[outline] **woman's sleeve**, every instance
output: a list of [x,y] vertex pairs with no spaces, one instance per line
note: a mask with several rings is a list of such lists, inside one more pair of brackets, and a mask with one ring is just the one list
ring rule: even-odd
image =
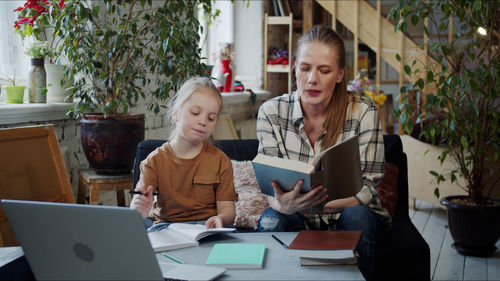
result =
[[273,129],[273,125],[270,117],[266,109],[266,102],[260,106],[258,114],[256,127],[257,133],[257,137],[259,141],[258,153],[273,156],[284,157],[280,153],[278,146],[278,141],[275,133]]
[[361,165],[364,182],[364,184],[361,190],[356,196],[357,200],[363,205],[370,205],[370,207],[380,207],[380,202],[378,198],[378,194],[376,187],[384,175],[384,151],[383,132],[380,126],[379,116],[376,106],[373,104],[368,107],[361,117],[360,122],[359,140]]

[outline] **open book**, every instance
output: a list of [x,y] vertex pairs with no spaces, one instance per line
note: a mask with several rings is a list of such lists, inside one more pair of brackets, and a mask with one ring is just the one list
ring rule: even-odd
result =
[[[304,179],[304,184],[301,191],[305,193],[311,190],[312,187],[321,184],[327,189],[328,196],[328,201],[353,196],[360,190],[363,184],[359,151],[359,139],[357,135],[345,140],[323,151],[314,157],[312,163],[307,163],[295,160],[258,154],[252,162],[255,174],[260,188],[263,193],[269,195],[274,196],[274,191],[271,185],[271,181],[277,181],[284,191],[291,191],[299,179]],[[321,211],[324,204],[314,207],[315,211]]]
[[176,249],[194,246],[199,246],[199,240],[203,238],[214,234],[234,231],[236,228],[213,228],[207,229],[205,225],[182,223],[171,223],[167,229],[151,232],[148,233],[149,240],[154,251],[157,252]]

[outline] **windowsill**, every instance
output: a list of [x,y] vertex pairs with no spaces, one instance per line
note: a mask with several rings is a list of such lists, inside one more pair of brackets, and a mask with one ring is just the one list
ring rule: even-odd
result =
[[63,120],[67,119],[66,112],[74,103],[31,103],[15,104],[0,102],[0,125],[5,125],[22,123],[47,121],[52,120]]
[[[241,103],[250,101],[250,92],[246,91],[242,91],[244,92],[223,92],[221,93],[223,102],[224,105],[231,104]],[[265,90],[254,90],[256,91],[252,91],[256,94],[256,101],[260,101],[268,99],[271,95],[269,91]]]
[[[6,125],[33,122],[39,122],[57,120],[63,120],[67,119],[66,114],[67,110],[74,104],[72,103],[27,103],[19,104],[0,102],[0,125]],[[247,102],[250,102],[250,93],[246,91],[242,92],[236,92],[222,93],[223,103],[226,104],[235,104]],[[256,94],[256,101],[262,101],[268,99],[270,96],[270,92],[265,90],[258,90],[253,92]]]

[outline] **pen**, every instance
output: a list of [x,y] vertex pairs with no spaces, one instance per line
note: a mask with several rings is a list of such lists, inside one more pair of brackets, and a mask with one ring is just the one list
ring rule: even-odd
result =
[[278,238],[274,235],[271,236],[285,248],[288,249],[288,246]]
[[[128,191],[131,193],[129,194],[135,195],[133,194],[144,195],[142,192],[133,190]],[[158,192],[153,192],[152,194],[153,196],[157,196],[158,194]]]
[[180,264],[186,264],[186,263],[172,256],[167,254],[168,253],[163,252],[163,255],[171,260]]

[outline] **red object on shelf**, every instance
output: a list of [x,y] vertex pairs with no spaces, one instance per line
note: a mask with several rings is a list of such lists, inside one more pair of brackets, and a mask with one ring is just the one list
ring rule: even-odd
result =
[[289,64],[289,62],[288,57],[279,57],[281,58],[277,58],[272,60],[268,60],[268,64],[272,65],[279,64],[285,65]]
[[231,91],[232,79],[232,71],[230,67],[230,64],[231,60],[222,60],[221,62],[222,68],[221,70],[223,74],[226,78],[223,92],[229,92]]

